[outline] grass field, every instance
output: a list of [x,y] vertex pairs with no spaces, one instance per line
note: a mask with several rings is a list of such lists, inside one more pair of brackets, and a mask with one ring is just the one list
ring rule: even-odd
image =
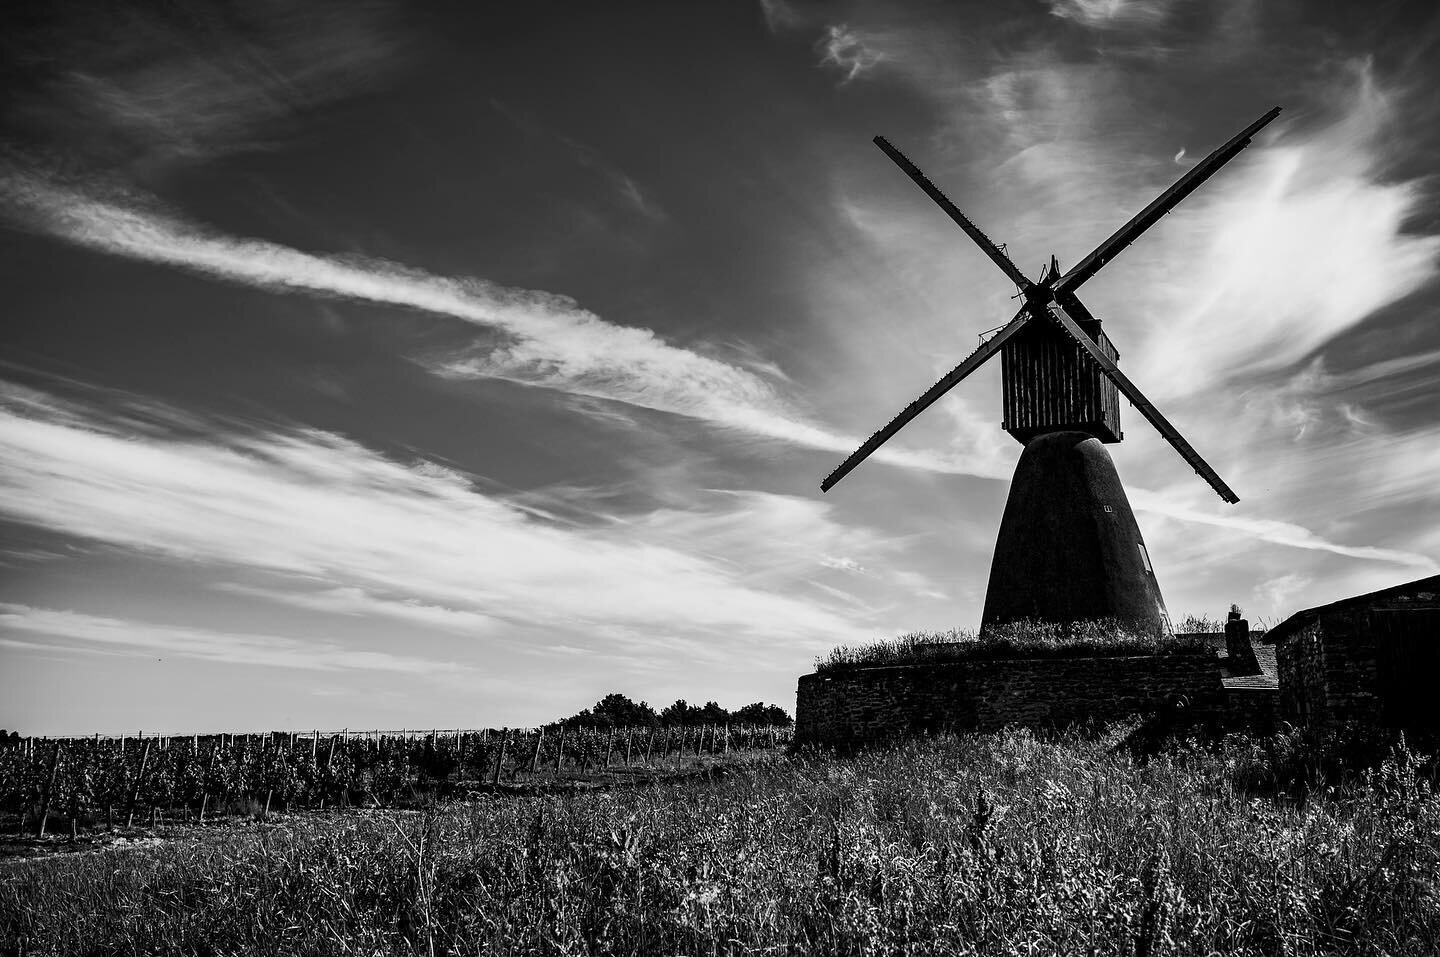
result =
[[1301,791],[1295,751],[1235,739],[1216,752],[1187,748],[1139,764],[1098,740],[1040,740],[1023,732],[911,742],[850,757],[801,756],[736,767],[704,779],[606,793],[493,797],[411,811],[352,812],[231,830],[171,845],[0,865],[0,931],[8,953],[619,954],[1423,954],[1440,953],[1440,807],[1415,756],[1400,751],[1367,776]]

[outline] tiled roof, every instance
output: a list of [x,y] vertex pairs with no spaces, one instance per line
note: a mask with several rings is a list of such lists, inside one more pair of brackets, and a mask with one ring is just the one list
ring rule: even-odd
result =
[[1250,676],[1227,677],[1222,678],[1222,683],[1225,689],[1251,690],[1274,690],[1278,692],[1279,685],[1277,678],[1271,675],[1252,675]]
[[1226,688],[1269,689],[1279,688],[1275,646],[1256,643],[1264,633],[1253,629],[1250,633],[1251,644],[1262,675],[1233,675],[1224,633],[1202,633],[1186,635],[1204,640],[1215,651],[1221,674],[1223,684]]

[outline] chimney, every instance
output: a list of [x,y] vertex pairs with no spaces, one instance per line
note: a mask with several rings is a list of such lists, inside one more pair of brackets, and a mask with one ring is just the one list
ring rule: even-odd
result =
[[1235,676],[1262,674],[1250,640],[1248,621],[1242,617],[1238,606],[1232,605],[1225,627],[1226,649],[1231,672]]

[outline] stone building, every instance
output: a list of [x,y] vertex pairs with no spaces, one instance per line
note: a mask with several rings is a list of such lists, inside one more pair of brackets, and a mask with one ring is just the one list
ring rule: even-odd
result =
[[1322,725],[1350,722],[1418,730],[1440,730],[1440,711],[1433,703],[1436,684],[1440,677],[1440,575],[1430,577],[1300,611],[1266,633],[1263,642],[1275,646],[1282,717],[1293,721]]
[[1164,715],[1167,721],[1199,722],[1224,731],[1268,731],[1275,726],[1279,691],[1273,647],[1253,644],[1248,623],[1235,612],[1221,634],[1189,634],[1186,653],[1049,657],[985,658],[852,667],[802,676],[797,689],[796,736],[800,744],[842,744],[927,731],[990,731],[1012,724],[1043,728],[1121,719],[1135,714]]
[[1206,654],[986,659],[864,667],[805,675],[798,680],[795,739],[801,744],[848,744],[892,736],[937,731],[993,731],[1010,724],[1043,727],[1108,720],[1175,707],[1179,702],[1212,713],[1224,706],[1224,689],[1214,657]]

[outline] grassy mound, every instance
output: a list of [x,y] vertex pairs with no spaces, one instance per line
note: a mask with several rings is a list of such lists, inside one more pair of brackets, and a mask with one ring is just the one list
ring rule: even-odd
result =
[[1064,625],[1026,621],[998,627],[979,634],[958,629],[939,633],[915,632],[862,645],[837,647],[826,656],[815,658],[815,672],[830,672],[857,668],[1019,657],[1041,658],[1133,656],[1151,654],[1215,654],[1202,637],[1194,635],[1158,636],[1139,633],[1113,621],[1099,620]]

